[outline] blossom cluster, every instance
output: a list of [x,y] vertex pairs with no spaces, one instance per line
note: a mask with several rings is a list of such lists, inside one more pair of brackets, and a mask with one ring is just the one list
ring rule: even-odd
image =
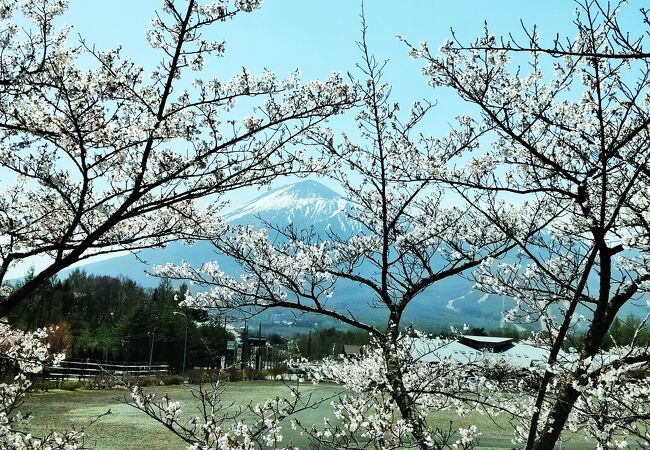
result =
[[0,324],[0,352],[5,364],[15,367],[13,379],[0,383],[0,439],[3,444],[3,448],[14,449],[56,450],[73,450],[83,447],[84,435],[82,431],[73,430],[66,432],[59,432],[53,431],[45,436],[39,437],[20,431],[20,426],[30,417],[20,413],[19,409],[27,395],[32,384],[28,376],[42,371],[46,366],[59,364],[65,355],[52,353],[46,341],[48,329],[40,329],[33,332],[25,332],[12,327],[6,324]]
[[[301,82],[297,71],[284,79],[267,70],[256,76],[245,69],[228,80],[215,76],[197,77],[183,87],[178,80],[202,68],[207,56],[220,56],[224,51],[224,43],[211,43],[202,37],[211,25],[257,9],[262,2],[255,0],[200,2],[165,1],[148,35],[152,47],[163,50],[161,63],[150,73],[125,56],[119,48],[100,51],[85,42],[73,43],[65,33],[55,34],[53,20],[65,10],[66,2],[58,0],[8,2],[1,8],[8,20],[19,20],[20,11],[43,29],[24,43],[9,30],[3,35],[0,70],[0,164],[7,172],[0,208],[1,281],[6,275],[6,271],[29,256],[42,255],[64,266],[94,255],[163,245],[178,239],[192,240],[218,232],[220,203],[219,195],[244,186],[267,183],[279,175],[309,168],[298,166],[303,156],[287,151],[289,145],[298,143],[302,134],[348,108],[357,98],[353,88],[337,72],[324,81]],[[215,200],[205,207],[198,199],[210,196]],[[244,114],[253,105],[253,116]]]
[[241,410],[222,402],[223,387],[217,378],[207,388],[202,385],[194,393],[206,407],[199,416],[184,417],[180,402],[171,400],[167,395],[157,400],[155,395],[144,391],[141,387],[136,386],[132,388],[131,394],[133,405],[168,428],[174,430],[178,436],[188,443],[191,450],[253,450],[266,448],[275,449],[296,449],[290,443],[283,447],[282,423],[288,417],[304,409],[318,406],[320,402],[313,402],[309,399],[303,399],[301,392],[295,388],[291,389],[291,398],[278,397],[258,404],[252,404]]

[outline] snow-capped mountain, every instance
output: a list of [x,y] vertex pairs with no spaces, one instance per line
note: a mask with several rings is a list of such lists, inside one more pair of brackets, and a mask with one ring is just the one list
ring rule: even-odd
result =
[[318,182],[311,180],[307,180],[283,186],[273,189],[225,215],[226,220],[233,224],[247,224],[260,225],[260,221],[282,226],[292,224],[299,228],[313,227],[318,231],[331,231],[341,235],[348,235],[359,231],[359,226],[348,218],[349,202],[333,190]]
[[[350,204],[339,194],[317,181],[306,180],[272,189],[253,200],[225,214],[224,218],[233,225],[251,225],[262,228],[267,223],[279,228],[293,225],[298,229],[313,229],[324,236],[328,233],[334,233],[340,236],[349,236],[360,231],[360,226],[346,215]],[[164,248],[148,249],[138,252],[137,256],[129,254],[87,264],[78,267],[90,273],[117,276],[126,276],[148,287],[155,286],[159,280],[153,277],[147,276],[147,271],[156,265],[186,261],[193,265],[197,266],[214,259],[219,259],[220,264],[225,270],[228,266],[237,272],[235,262],[223,260],[223,256],[216,254],[212,245],[206,242],[199,242],[193,245],[176,242]],[[60,275],[64,278],[72,269],[68,269]]]
[[[312,179],[272,189],[224,215],[228,222],[235,225],[251,225],[259,227],[269,223],[280,229],[292,224],[298,229],[313,229],[324,237],[329,233],[334,233],[341,237],[351,236],[362,231],[361,226],[348,217],[350,205],[340,194]],[[489,328],[499,327],[504,309],[511,307],[510,300],[474,291],[472,281],[459,277],[452,277],[440,281],[417,297],[405,311],[404,321],[414,323],[418,328],[432,329],[465,323],[475,326]],[[161,249],[149,249],[139,252],[137,256],[129,254],[84,265],[81,269],[94,274],[128,277],[147,287],[154,287],[160,280],[145,273],[155,265],[186,261],[197,267],[208,261],[217,260],[224,271],[235,275],[241,272],[236,262],[227,257],[217,254],[209,243],[199,242],[191,246],[178,242]],[[383,322],[387,310],[373,306],[372,293],[356,283],[343,281],[337,284],[329,306],[344,312],[351,313],[367,322]],[[286,322],[294,321],[292,312],[286,311],[279,313],[275,310],[261,316],[260,320]],[[314,317],[303,318],[303,322],[325,326],[341,326],[337,323]],[[64,279],[69,270],[59,275]],[[288,329],[289,334],[297,330]]]
[[[312,229],[325,237],[329,232],[345,238],[360,232],[363,228],[348,217],[350,205],[341,195],[317,181],[306,180],[296,183],[274,188],[224,215],[225,219],[233,225],[250,225],[261,227],[268,223],[280,228],[293,225],[298,229]],[[498,327],[501,316],[502,299],[488,298],[473,290],[471,281],[455,277],[441,282],[421,295],[406,309],[405,320],[423,328],[437,328],[451,323],[458,324],[468,320],[475,326]],[[84,265],[81,269],[94,274],[128,277],[147,287],[153,287],[160,281],[156,278],[148,276],[146,272],[156,265],[186,261],[197,267],[208,261],[217,260],[224,271],[234,275],[240,272],[237,263],[227,257],[217,254],[209,243],[199,242],[191,246],[179,242],[168,245],[165,249],[147,249],[139,252],[137,256],[129,254]],[[336,288],[330,306],[343,311],[348,311],[368,322],[382,322],[387,310],[372,306],[372,294],[354,282],[340,282]],[[333,326],[341,325],[313,318],[313,322],[320,320],[320,325]],[[292,313],[284,311],[284,319],[291,320]]]

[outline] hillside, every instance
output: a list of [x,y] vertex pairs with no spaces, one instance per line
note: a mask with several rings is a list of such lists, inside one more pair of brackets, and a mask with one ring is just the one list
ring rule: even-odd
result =
[[[282,227],[291,224],[300,229],[311,227],[322,234],[333,232],[340,236],[350,236],[361,231],[360,225],[350,220],[346,213],[350,207],[349,203],[337,193],[312,179],[272,189],[224,216],[231,224],[261,226],[266,222]],[[405,323],[413,323],[420,328],[431,329],[467,322],[474,326],[493,328],[500,326],[501,313],[504,301],[473,290],[471,280],[456,277],[441,282],[424,292],[410,305],[405,314]],[[88,264],[81,268],[89,273],[128,277],[147,287],[154,287],[159,281],[146,273],[155,265],[187,261],[196,267],[207,261],[216,260],[225,271],[234,274],[241,272],[236,263],[227,257],[217,254],[209,243],[199,242],[191,246],[178,242],[161,249],[149,249],[138,252],[137,256],[130,254]],[[386,311],[371,304],[371,297],[363,287],[351,282],[343,282],[338,285],[330,304],[338,309],[347,310],[369,322],[383,321]],[[264,314],[265,320],[276,323],[279,327],[289,322],[300,323],[307,327],[316,323],[320,326],[338,325],[321,318],[297,317],[291,312],[268,311]]]

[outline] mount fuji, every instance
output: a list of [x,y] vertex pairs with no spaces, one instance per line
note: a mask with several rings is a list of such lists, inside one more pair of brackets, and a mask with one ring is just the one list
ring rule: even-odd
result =
[[[349,218],[350,203],[335,191],[316,181],[307,180],[275,188],[225,214],[224,218],[231,224],[264,227],[268,224],[281,228],[292,225],[297,229],[312,229],[324,236],[331,232],[343,238],[363,232],[361,225]],[[494,329],[500,326],[504,309],[511,307],[512,301],[506,298],[484,294],[474,290],[472,280],[460,277],[450,277],[435,284],[413,300],[405,312],[404,324],[412,323],[419,329],[434,330],[467,323],[473,326]],[[146,274],[155,266],[169,262],[177,264],[186,261],[196,268],[208,261],[216,260],[224,271],[236,276],[242,271],[234,260],[216,252],[210,243],[198,241],[194,246],[176,242],[165,247],[142,250],[137,255],[128,254],[76,267],[91,274],[128,277],[146,287],[155,287],[159,280]],[[386,309],[374,306],[372,293],[365,287],[350,281],[338,282],[328,306],[341,312],[353,315],[369,323],[385,323]],[[266,329],[290,334],[316,326],[340,326],[340,323],[314,316],[302,316],[297,319],[292,311],[274,309],[265,311],[257,319],[267,324]],[[638,314],[638,307],[627,304],[623,314]],[[69,269],[59,274],[63,278],[74,269]],[[289,329],[281,329],[288,324],[292,324]],[[193,285],[192,290],[201,289]]]
[[339,194],[322,184],[312,180],[306,180],[300,182],[275,188],[238,208],[224,215],[225,219],[232,224],[239,224],[259,226],[264,226],[264,222],[281,226],[295,225],[299,229],[312,227],[318,231],[330,231],[342,236],[348,236],[359,231],[361,226],[348,218],[349,202]]
[[[275,188],[223,215],[224,219],[231,225],[251,225],[258,228],[266,227],[268,223],[281,228],[292,225],[299,229],[306,229],[311,227],[318,232],[332,232],[342,236],[349,236],[359,231],[359,224],[349,219],[346,213],[350,204],[339,194],[319,182],[308,180],[299,182]],[[212,244],[199,241],[192,245],[188,245],[182,242],[174,242],[163,248],[153,248],[142,250],[134,254],[126,254],[78,266],[62,272],[60,276],[65,277],[71,270],[80,269],[92,274],[120,277],[127,277],[146,287],[155,287],[160,280],[147,274],[155,266],[170,262],[176,264],[186,261],[196,267],[208,261],[218,259],[223,269],[232,269],[235,261],[228,261],[223,265],[223,256],[216,254]]]
[[[361,225],[348,217],[350,203],[335,191],[316,181],[307,180],[275,188],[225,214],[224,218],[231,224],[264,227],[267,222],[278,227],[294,226],[298,229],[312,229],[324,235],[330,232],[342,237],[354,235],[362,230]],[[470,323],[474,326],[497,328],[500,323],[503,303],[502,299],[489,297],[473,290],[471,281],[454,276],[437,284],[419,296],[405,312],[406,323],[411,322],[424,329],[436,329],[452,324]],[[147,288],[156,286],[159,280],[146,274],[155,266],[169,262],[177,264],[186,261],[196,267],[208,261],[217,260],[224,271],[234,274],[241,272],[233,260],[215,252],[211,244],[200,241],[193,245],[186,245],[180,242],[173,243],[165,247],[142,250],[137,255],[127,254],[77,267],[91,274],[129,277]],[[372,303],[372,295],[364,287],[352,282],[340,282],[335,289],[334,295],[329,304],[333,308],[351,313],[367,322],[382,322],[387,313],[385,309],[375,307]],[[263,316],[268,320],[278,323],[296,322],[292,312],[267,311]],[[317,323],[321,326],[337,326],[337,323],[317,318],[306,319],[300,319],[307,327]],[[69,269],[61,274],[63,278],[73,269]]]

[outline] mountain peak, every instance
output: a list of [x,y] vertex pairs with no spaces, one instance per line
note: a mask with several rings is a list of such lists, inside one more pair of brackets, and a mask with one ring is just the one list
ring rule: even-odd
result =
[[306,180],[282,186],[272,189],[231,212],[225,216],[227,220],[233,222],[248,217],[260,215],[264,216],[271,212],[275,215],[280,213],[291,220],[295,216],[303,216],[307,219],[311,216],[318,216],[322,219],[329,217],[345,210],[347,203],[339,194],[321,183],[313,180]]
[[278,190],[285,190],[285,193],[289,193],[299,195],[303,197],[339,199],[341,198],[340,194],[321,183],[314,180],[304,180],[291,184],[282,186],[273,190],[272,192]]

